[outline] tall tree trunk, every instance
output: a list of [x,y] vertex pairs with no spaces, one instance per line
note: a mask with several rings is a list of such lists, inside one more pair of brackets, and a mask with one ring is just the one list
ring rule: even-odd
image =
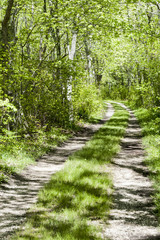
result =
[[8,0],[8,4],[4,18],[2,22],[2,40],[4,45],[7,46],[8,44],[8,34],[9,36],[8,31],[8,24],[11,17],[11,12],[13,7],[14,1],[15,0]]
[[77,37],[77,33],[75,33],[77,32],[73,33],[72,40],[71,49],[68,43],[69,58],[71,60],[75,59],[74,58],[74,57],[76,50],[76,45]]
[[47,4],[46,0],[44,0],[44,11],[46,14],[47,10]]
[[5,88],[6,82],[9,78],[8,74],[9,66],[8,68],[9,56],[9,31],[8,27],[11,16],[12,8],[13,8],[14,0],[8,0],[8,3],[5,15],[2,21],[2,29],[1,33],[2,35],[2,39],[0,49],[1,54],[2,68],[2,73],[3,79],[2,86],[2,90],[4,94],[8,94],[8,90],[6,90],[6,86]]
[[[72,122],[73,118],[73,112],[72,95],[72,74],[69,79],[70,80],[66,82],[65,91],[66,92],[65,97],[66,102],[69,102],[69,118]],[[75,32],[73,32],[72,40],[71,45],[70,47],[68,36],[67,34],[67,40],[68,50],[69,58],[72,62],[74,59],[74,58],[76,51],[77,35],[77,33]]]

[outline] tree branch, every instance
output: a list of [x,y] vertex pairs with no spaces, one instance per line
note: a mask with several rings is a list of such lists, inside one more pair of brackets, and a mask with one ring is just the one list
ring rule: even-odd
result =
[[34,29],[37,25],[36,23],[32,28],[28,34],[25,42],[22,46],[24,48],[26,45],[30,36],[32,33]]

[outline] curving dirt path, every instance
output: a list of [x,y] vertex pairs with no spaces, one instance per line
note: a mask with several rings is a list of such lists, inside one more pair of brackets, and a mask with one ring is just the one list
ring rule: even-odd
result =
[[104,239],[117,240],[160,240],[160,233],[158,230],[158,223],[155,214],[155,210],[153,202],[151,197],[153,193],[152,184],[148,177],[149,172],[147,168],[143,163],[145,155],[142,145],[141,138],[141,131],[137,121],[132,111],[131,111],[121,104],[125,108],[129,111],[130,115],[129,123],[126,132],[125,136],[121,143],[121,150],[117,157],[113,161],[110,167],[114,184],[114,192],[113,196],[114,200],[113,207],[110,214],[109,227],[104,227],[103,236]]
[[113,115],[114,111],[111,104],[108,104],[108,110],[103,119],[97,124],[93,124],[85,127],[83,133],[70,139],[61,146],[56,148],[54,152],[49,155],[45,155],[38,161],[36,165],[31,165],[20,174],[16,174],[11,178],[9,182],[2,185],[0,191],[0,239],[9,239],[12,233],[20,227],[21,223],[25,220],[26,216],[26,212],[36,201],[38,192],[51,177],[51,175],[63,168],[65,162],[69,156],[76,151],[82,148],[85,144],[91,137],[102,125],[106,121]]
[[[113,196],[114,200],[113,208],[111,211],[109,223],[107,227],[102,222],[103,230],[103,239],[108,240],[160,240],[160,233],[157,228],[158,224],[154,211],[155,211],[151,196],[153,193],[152,184],[148,178],[148,169],[143,163],[145,153],[142,147],[141,138],[141,132],[138,124],[133,112],[127,109],[130,113],[130,118],[125,137],[122,141],[121,146],[121,151],[113,161],[107,172],[111,170],[115,189]],[[108,111],[104,118],[104,120],[97,124],[86,126],[84,132],[80,135],[70,139],[60,147],[57,147],[53,153],[44,156],[38,161],[36,165],[32,165],[23,171],[20,175],[16,174],[11,178],[10,182],[1,186],[0,193],[0,239],[8,239],[15,230],[19,228],[21,224],[26,219],[26,211],[36,202],[38,192],[43,186],[50,179],[51,175],[63,168],[65,162],[69,155],[83,147],[85,144],[91,137],[102,125],[106,121],[113,115],[114,111],[110,103],[108,106]]]

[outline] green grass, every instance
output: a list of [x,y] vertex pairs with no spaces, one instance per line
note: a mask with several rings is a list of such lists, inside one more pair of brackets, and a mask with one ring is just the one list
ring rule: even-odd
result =
[[141,108],[134,112],[139,120],[140,124],[142,128],[143,138],[143,144],[147,153],[147,155],[145,161],[148,166],[150,170],[150,176],[153,181],[155,190],[155,193],[153,197],[156,205],[159,219],[159,224],[160,222],[160,125],[156,123],[160,120],[159,116],[154,117],[156,116],[152,114],[154,113],[146,109]]
[[112,183],[107,169],[107,165],[120,149],[119,143],[124,134],[128,119],[128,113],[119,106],[115,105],[116,111],[114,115],[94,136],[86,145],[83,149],[77,152],[68,159],[63,170],[53,175],[49,183],[40,191],[37,204],[28,213],[28,219],[23,229],[12,238],[17,240],[24,239],[37,240],[35,239],[75,240],[79,239],[84,240],[89,240],[93,239],[98,240],[102,239],[100,234],[102,229],[93,223],[93,221],[107,221],[112,201]]
[[52,128],[49,132],[42,131],[38,131],[35,135],[32,136],[32,138],[28,135],[22,138],[18,137],[7,137],[1,136],[0,139],[1,144],[0,145],[0,182],[5,181],[8,179],[9,175],[13,173],[14,172],[18,172],[20,171],[28,165],[30,164],[34,164],[36,159],[37,159],[44,154],[50,151],[57,145],[64,141],[70,136],[71,136],[71,130],[65,130],[56,128]]
[[[82,120],[77,123],[72,125],[66,129],[58,128],[53,126],[49,131],[45,131],[45,129],[35,129],[36,133],[32,134],[31,136],[28,134],[21,136],[17,136],[17,133],[5,130],[6,135],[0,135],[0,183],[8,180],[11,174],[15,172],[19,172],[23,169],[30,164],[34,164],[36,160],[43,155],[52,151],[56,146],[60,144],[66,140],[75,133],[81,130],[85,122]],[[90,118],[87,123],[95,123],[99,121],[102,117],[104,110],[106,107],[105,102]]]

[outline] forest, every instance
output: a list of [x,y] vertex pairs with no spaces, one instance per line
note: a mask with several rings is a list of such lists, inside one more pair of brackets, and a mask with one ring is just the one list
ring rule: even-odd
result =
[[80,1],[70,0],[65,2],[57,0],[52,1],[10,0],[2,0],[0,10],[0,48],[1,56],[0,60],[1,106],[1,122],[0,126],[2,135],[9,135],[14,133],[31,135],[39,128],[44,128],[48,130],[53,126],[69,126],[81,118],[89,118],[90,114],[98,108],[102,99],[107,98],[128,100],[136,107],[143,107],[157,111],[160,103],[159,59],[160,13],[160,4],[156,1],[111,1],[107,0],[99,1]]
[[[102,110],[104,99],[125,100],[133,108],[143,108],[146,115],[150,120],[150,127],[156,134],[160,134],[160,68],[160,5],[158,1],[152,0],[137,1],[127,0],[116,1],[106,0],[99,1],[71,0],[49,0],[40,1],[24,0],[0,0],[0,112],[1,170],[10,172],[16,168],[23,168],[26,164],[16,160],[18,158],[26,159],[27,163],[48,151],[55,142],[61,142],[77,128],[77,122],[90,121],[95,113]],[[1,172],[1,178],[6,177]],[[28,161],[28,151],[30,155]]]
[[[86,199],[96,205],[98,201],[100,218],[104,218],[104,212],[110,208],[110,197],[105,195],[105,185],[112,187],[107,175],[98,170],[101,164],[111,161],[112,157],[116,155],[119,150],[118,145],[123,136],[128,120],[128,112],[115,105],[116,101],[126,104],[130,109],[134,110],[136,116],[142,129],[143,145],[147,153],[146,162],[150,170],[156,192],[154,196],[154,201],[159,217],[160,215],[160,190],[159,186],[160,172],[160,28],[160,3],[156,0],[40,0],[0,0],[0,184],[6,182],[13,175],[20,172],[27,166],[33,163],[43,155],[52,151],[55,146],[59,145],[73,135],[81,132],[84,124],[97,123],[103,116],[106,106],[106,101],[112,101],[115,109],[115,117],[109,121],[107,130],[98,132],[89,145],[76,155],[71,158],[70,162],[64,170],[53,177],[52,181],[40,195],[40,207],[39,214],[45,206],[49,208],[42,218],[33,213],[31,223],[38,228],[36,224],[44,221],[44,226],[39,228],[38,233],[30,233],[30,228],[24,238],[14,238],[17,239],[102,239],[94,237],[87,232],[90,227],[86,221],[84,225],[78,218],[76,214],[68,217],[74,226],[74,234],[80,238],[70,236],[65,231],[66,226],[59,224],[60,217],[56,215],[65,199],[66,205],[64,216],[68,216],[66,209],[71,198],[76,202],[74,207],[83,218],[94,218],[98,212],[96,208],[90,210],[82,193],[77,198],[76,177],[80,175],[80,171],[85,174],[90,174],[92,179],[80,183],[86,185],[91,181],[101,189],[103,193],[96,192],[94,201],[86,192]],[[52,202],[54,197],[57,207],[53,216],[57,219],[54,227],[58,232],[55,238],[50,238],[51,234],[47,228],[43,229],[48,224],[45,216],[50,219],[50,201]],[[73,187],[65,184],[67,181],[73,184]],[[40,231],[42,238],[37,237]],[[95,149],[103,149],[103,153]],[[100,137],[102,143],[98,146]],[[66,194],[74,192],[71,196]],[[53,191],[53,185],[57,190]],[[61,193],[61,198],[57,201]],[[59,193],[59,189],[63,192]]]
[[160,135],[160,39],[160,3],[154,0],[150,1],[123,0],[119,1],[103,0],[86,1],[82,0],[46,0],[42,1],[22,0],[0,0],[0,111],[1,171],[1,179],[5,177],[2,171],[9,172],[17,168],[23,168],[26,164],[16,160],[18,156],[29,162],[48,151],[55,142],[61,142],[77,128],[77,122],[90,121],[95,113],[102,110],[104,99],[125,100],[131,107],[137,109],[141,107],[150,127],[150,131]]

